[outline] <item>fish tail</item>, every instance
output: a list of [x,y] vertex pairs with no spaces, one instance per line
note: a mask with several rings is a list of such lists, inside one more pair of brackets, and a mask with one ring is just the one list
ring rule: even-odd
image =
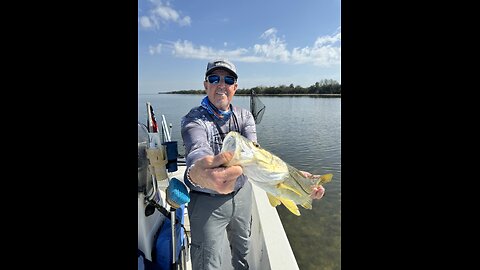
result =
[[333,174],[329,173],[329,174],[320,175],[317,179],[318,179],[318,181],[317,185],[322,185],[331,181],[332,180]]

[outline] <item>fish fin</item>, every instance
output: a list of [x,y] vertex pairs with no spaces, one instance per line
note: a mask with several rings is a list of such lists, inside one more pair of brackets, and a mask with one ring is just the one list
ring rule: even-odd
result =
[[281,204],[281,201],[271,194],[267,192],[266,192],[268,199],[270,203],[273,207],[275,207]]
[[294,214],[298,216],[300,216],[300,213],[297,206],[293,201],[288,199],[280,198],[277,197],[277,199],[281,201],[288,210],[289,210]]
[[279,183],[277,186],[277,188],[282,189],[282,188],[285,189],[290,190],[299,195],[300,196],[302,196],[302,194],[297,190],[293,188],[282,183]]
[[322,184],[320,185],[330,182],[333,176],[333,174],[324,174],[326,175],[322,175],[320,178],[320,180],[319,184]]
[[312,198],[309,196],[308,195],[307,201],[300,205],[306,209],[312,209]]

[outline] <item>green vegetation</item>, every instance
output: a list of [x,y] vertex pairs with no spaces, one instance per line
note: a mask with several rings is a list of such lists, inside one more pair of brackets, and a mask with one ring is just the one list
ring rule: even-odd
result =
[[[252,89],[258,95],[333,95],[337,96],[341,95],[341,84],[334,80],[330,79],[324,79],[306,88],[299,86],[294,86],[292,83],[288,86],[284,85],[267,87],[263,86],[259,86],[248,89],[243,88],[237,90],[236,95],[250,95]],[[205,94],[205,90],[178,90],[180,91],[160,92],[158,94]]]

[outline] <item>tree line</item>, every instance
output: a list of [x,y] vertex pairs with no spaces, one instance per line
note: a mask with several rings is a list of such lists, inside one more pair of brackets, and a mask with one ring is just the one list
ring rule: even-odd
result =
[[[263,86],[259,86],[251,88],[247,88],[237,89],[236,95],[249,95],[253,90],[257,95],[261,95],[302,94],[328,94],[341,95],[341,85],[336,80],[328,79],[324,79],[306,88],[298,85],[296,87],[292,84],[288,85],[270,86],[269,87]],[[158,93],[177,94],[205,94],[205,90],[179,90],[178,91],[162,92]]]

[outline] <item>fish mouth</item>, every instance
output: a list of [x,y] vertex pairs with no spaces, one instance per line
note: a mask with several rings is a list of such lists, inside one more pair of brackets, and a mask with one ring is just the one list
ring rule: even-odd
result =
[[240,133],[232,131],[228,133],[223,142],[222,152],[233,152],[234,156],[230,163],[231,165],[240,161],[245,162],[252,159],[254,154],[251,147],[245,142]]

